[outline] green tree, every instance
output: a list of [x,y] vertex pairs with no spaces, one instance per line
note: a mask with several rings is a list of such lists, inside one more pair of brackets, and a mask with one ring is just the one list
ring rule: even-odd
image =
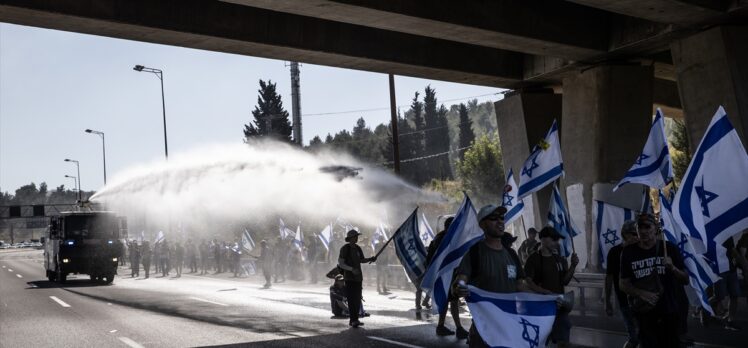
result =
[[670,137],[671,149],[671,155],[675,180],[678,184],[685,173],[689,164],[691,161],[691,156],[690,145],[688,139],[687,129],[683,121],[673,119],[673,123],[672,132]]
[[460,180],[466,190],[470,193],[471,197],[476,197],[477,200],[485,202],[491,201],[496,202],[501,196],[504,179],[502,164],[502,159],[499,144],[498,137],[490,137],[483,135],[474,141],[471,148],[464,153],[463,159],[457,162],[456,169]]
[[439,155],[426,160],[426,167],[430,178],[438,178],[443,180],[452,178],[451,168],[449,161],[449,157],[447,153],[450,147],[449,132],[446,116],[448,111],[443,105],[438,106],[436,95],[436,91],[429,86],[426,86],[423,100],[424,110],[424,119],[426,128],[424,131],[425,146],[424,147],[427,155]]
[[472,122],[469,117],[468,109],[465,104],[460,103],[459,108],[459,141],[458,148],[463,148],[468,147],[472,143],[475,138],[475,135],[472,129]]
[[[291,142],[292,127],[289,118],[289,113],[284,109],[281,97],[277,92],[276,85],[270,81],[259,80],[260,88],[258,92],[257,104],[252,112],[254,120],[244,126],[244,130],[245,142],[251,138],[264,137],[269,137],[287,142]],[[268,129],[268,119],[270,123],[270,127]]]

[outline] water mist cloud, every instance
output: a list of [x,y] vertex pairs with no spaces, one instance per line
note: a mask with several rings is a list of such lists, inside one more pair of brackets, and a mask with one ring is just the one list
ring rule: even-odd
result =
[[[444,198],[438,194],[421,190],[382,170],[360,163],[349,156],[331,152],[311,153],[283,143],[262,141],[248,144],[213,145],[175,155],[165,162],[158,162],[129,169],[119,174],[105,187],[92,197],[92,201],[104,203],[106,207],[129,217],[144,218],[153,223],[164,223],[175,220],[185,224],[199,225],[207,219],[214,221],[277,221],[278,217],[316,223],[340,218],[367,226],[374,226],[389,215],[391,224],[396,225],[419,203],[443,202]],[[361,168],[357,176],[355,168]]]

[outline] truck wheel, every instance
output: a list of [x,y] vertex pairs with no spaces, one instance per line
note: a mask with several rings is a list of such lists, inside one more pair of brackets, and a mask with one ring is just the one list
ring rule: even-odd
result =
[[102,279],[105,284],[111,284],[113,282],[114,278],[114,274],[109,274],[104,277],[106,278],[102,277]]
[[52,271],[47,271],[47,277],[50,282],[52,282],[56,281],[55,273],[51,272]]

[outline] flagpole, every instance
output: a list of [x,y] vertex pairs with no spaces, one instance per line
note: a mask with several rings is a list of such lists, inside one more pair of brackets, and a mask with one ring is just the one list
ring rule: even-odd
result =
[[[377,258],[384,250],[387,246],[394,238],[400,231],[400,229],[399,227],[385,243],[382,247],[379,252],[376,253],[374,257]],[[418,210],[418,208],[417,206],[414,212],[416,215]],[[417,219],[417,214],[416,216]]]
[[[572,249],[572,253],[575,254],[576,253],[574,241],[572,236],[571,233],[572,225],[568,226],[569,232],[569,236],[571,243]],[[561,195],[562,200],[566,200],[565,205],[568,215],[569,213],[568,219],[570,224],[572,223],[572,219],[570,215],[568,199],[567,200],[563,194],[562,197]],[[560,178],[556,180],[555,185],[558,187],[560,184]],[[560,194],[560,189],[559,192]]]

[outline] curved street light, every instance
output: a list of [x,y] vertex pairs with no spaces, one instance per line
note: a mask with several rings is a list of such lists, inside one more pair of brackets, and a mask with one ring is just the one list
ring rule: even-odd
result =
[[86,129],[85,132],[91,134],[95,134],[100,136],[102,140],[103,160],[104,183],[105,186],[107,182],[106,167],[106,156],[105,141],[105,137],[104,132],[88,129]]
[[133,68],[134,71],[141,72],[145,72],[152,73],[158,77],[161,83],[162,101],[162,107],[164,131],[164,140],[165,156],[168,160],[168,153],[167,130],[166,124],[165,101],[164,92],[163,75],[163,71],[159,69],[152,68],[146,67],[142,65],[135,65]]
[[80,203],[82,200],[81,192],[82,190],[81,186],[80,177],[79,161],[70,159],[66,159],[63,161],[68,162],[73,162],[76,164],[77,170],[78,190],[78,199]]

